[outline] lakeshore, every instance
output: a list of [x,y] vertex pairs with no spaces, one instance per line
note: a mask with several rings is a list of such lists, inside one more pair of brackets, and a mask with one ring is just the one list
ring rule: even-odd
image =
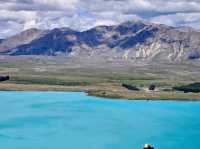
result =
[[162,91],[132,91],[125,89],[119,85],[115,85],[109,86],[105,84],[93,86],[92,85],[86,86],[71,86],[51,85],[31,84],[21,84],[5,83],[1,83],[0,86],[0,90],[3,91],[51,91],[78,92],[85,92],[90,96],[95,96],[100,97],[113,99],[130,100],[165,100],[186,101],[200,101],[200,94],[198,93],[186,93],[171,91],[172,92]]

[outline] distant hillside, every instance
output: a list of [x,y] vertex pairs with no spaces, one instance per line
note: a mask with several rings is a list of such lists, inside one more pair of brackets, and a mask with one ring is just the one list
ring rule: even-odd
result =
[[2,54],[13,55],[50,55],[54,56],[59,55],[64,55],[72,57],[103,57],[109,59],[143,60],[148,61],[181,61],[189,59],[191,60],[200,58],[200,32],[191,28],[183,27],[180,28],[167,26],[165,25],[155,24],[139,21],[129,21],[118,25],[112,26],[99,26],[83,32],[75,31],[71,29],[67,28],[59,28],[45,31],[36,29],[30,29],[12,37],[6,39],[0,43],[0,51]]
[[0,39],[0,45],[3,41],[3,39]]
[[6,52],[11,51],[15,49],[19,46],[26,44],[30,44],[33,40],[40,38],[47,33],[46,32],[46,31],[41,30],[32,28],[32,29],[27,30],[22,32],[19,34],[6,39],[1,42],[0,47],[0,52]]

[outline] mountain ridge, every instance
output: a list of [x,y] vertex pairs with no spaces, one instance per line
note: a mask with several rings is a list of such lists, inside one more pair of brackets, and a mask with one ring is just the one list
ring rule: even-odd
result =
[[69,28],[56,28],[52,30],[48,30],[30,29],[19,34],[6,39],[0,42],[0,50],[1,54],[16,56],[21,55],[48,55],[53,56],[60,55],[64,55],[72,57],[101,57],[109,59],[119,59],[141,60],[152,61],[156,60],[163,61],[182,61],[190,59],[200,59],[200,31],[187,27],[173,27],[161,24],[157,24],[133,20],[122,23],[118,25],[108,26],[98,26],[82,32],[73,30]]

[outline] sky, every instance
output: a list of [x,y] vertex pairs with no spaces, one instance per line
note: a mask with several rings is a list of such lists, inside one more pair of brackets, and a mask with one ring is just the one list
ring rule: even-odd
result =
[[5,38],[13,35],[30,28],[51,29],[61,27],[69,27],[73,29],[80,30],[86,30],[92,27],[100,25],[112,25],[121,23],[130,20],[143,20],[155,23],[159,23],[168,25],[173,26],[188,26],[200,29],[200,0],[0,0],[0,38]]

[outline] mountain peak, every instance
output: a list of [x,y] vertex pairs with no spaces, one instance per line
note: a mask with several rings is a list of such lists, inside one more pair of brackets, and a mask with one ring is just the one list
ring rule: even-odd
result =
[[37,38],[39,38],[45,31],[34,28],[32,28],[27,30],[26,30],[18,34],[6,39],[1,42],[0,47],[0,52],[5,52],[11,50],[16,47],[22,44],[27,44],[36,39]]
[[125,22],[121,23],[121,25],[126,24],[144,24],[149,22],[146,22],[140,19],[132,19],[134,20],[129,20]]
[[35,28],[29,28],[29,29],[22,31],[25,32],[34,32],[41,31],[41,29]]
[[138,20],[131,20],[118,25],[110,26],[98,26],[86,31],[80,32],[73,30],[69,28],[56,28],[52,30],[45,31],[33,28],[23,32],[22,33],[2,41],[0,44],[0,51],[4,52],[8,51],[14,55],[56,55],[60,53],[70,56],[71,55],[82,57],[86,56],[101,57],[106,57],[110,59],[116,59],[143,60],[152,61],[156,60],[163,61],[180,61],[190,59],[196,59],[200,58],[200,47],[199,49],[200,41],[200,32],[190,28],[178,28],[160,24],[149,23],[144,21]]
[[58,31],[59,32],[63,32],[76,31],[72,29],[67,27],[63,27],[61,28],[55,28],[51,30],[56,32]]

